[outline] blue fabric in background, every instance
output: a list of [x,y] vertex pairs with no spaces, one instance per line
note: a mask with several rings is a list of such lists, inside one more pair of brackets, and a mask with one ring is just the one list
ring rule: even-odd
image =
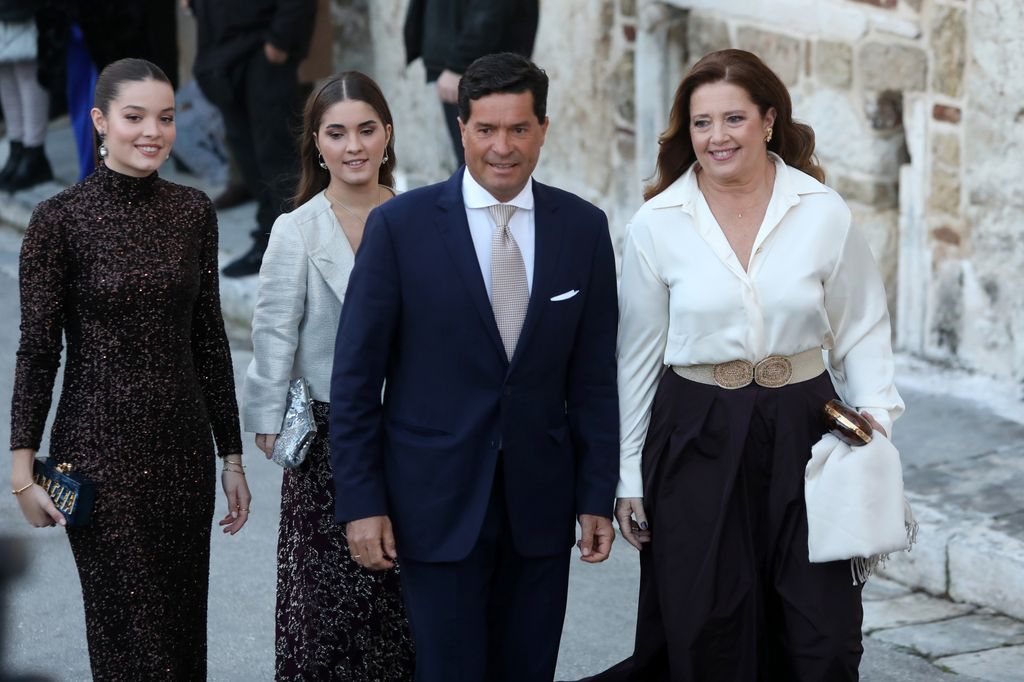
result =
[[76,143],[79,160],[80,180],[92,173],[95,167],[93,140],[93,126],[90,114],[97,77],[97,73],[86,48],[81,27],[72,23],[67,53],[67,73],[66,92],[68,111]]

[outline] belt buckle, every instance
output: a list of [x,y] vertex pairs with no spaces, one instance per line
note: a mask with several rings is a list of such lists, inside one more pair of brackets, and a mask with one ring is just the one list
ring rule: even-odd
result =
[[777,388],[787,385],[792,377],[793,370],[791,361],[787,357],[774,355],[764,358],[753,367],[753,380],[762,387]]
[[744,387],[750,384],[754,379],[754,366],[748,360],[734,360],[714,365],[713,374],[715,383],[719,386],[726,389],[735,389]]

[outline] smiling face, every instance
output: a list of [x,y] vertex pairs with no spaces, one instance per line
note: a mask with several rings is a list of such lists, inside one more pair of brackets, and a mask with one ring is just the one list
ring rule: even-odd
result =
[[98,108],[92,108],[91,115],[95,128],[100,134],[108,152],[103,162],[110,169],[123,174],[138,177],[146,176],[157,170],[168,157],[176,137],[174,94],[170,84],[151,79],[137,81],[129,81],[122,84],[115,99],[111,101],[106,115]]
[[528,91],[521,93],[500,93],[487,95],[471,102],[469,121],[459,120],[467,168],[477,182],[499,201],[506,202],[512,199],[524,188],[537,164],[548,126],[548,119],[538,120],[533,110],[533,93]]
[[324,112],[315,139],[319,151],[328,167],[333,183],[338,181],[353,185],[377,184],[378,174],[392,132],[391,125],[385,125],[373,107],[361,100],[345,100],[332,105]]
[[724,184],[747,181],[763,172],[768,159],[765,138],[775,119],[775,110],[771,107],[763,116],[745,89],[730,83],[721,81],[702,85],[694,90],[690,99],[690,137],[697,160],[702,170],[714,181]]

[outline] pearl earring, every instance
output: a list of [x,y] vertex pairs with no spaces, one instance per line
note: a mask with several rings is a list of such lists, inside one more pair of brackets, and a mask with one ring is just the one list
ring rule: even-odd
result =
[[322,169],[326,170],[328,167],[321,154],[318,151],[318,164]]

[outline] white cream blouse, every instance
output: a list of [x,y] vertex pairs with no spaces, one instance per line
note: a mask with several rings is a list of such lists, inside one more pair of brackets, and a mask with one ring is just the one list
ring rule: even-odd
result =
[[869,411],[888,432],[905,407],[895,387],[889,316],[883,282],[865,238],[851,223],[851,211],[834,191],[771,154],[777,172],[772,195],[745,271],[700,192],[693,167],[667,189],[644,204],[627,226],[622,261],[618,347],[621,447],[618,497],[642,497],[641,451],[650,420],[654,395],[665,366],[719,363],[739,358],[755,362],[769,355],[792,355],[818,346],[827,352],[827,364],[840,397],[853,406]]

